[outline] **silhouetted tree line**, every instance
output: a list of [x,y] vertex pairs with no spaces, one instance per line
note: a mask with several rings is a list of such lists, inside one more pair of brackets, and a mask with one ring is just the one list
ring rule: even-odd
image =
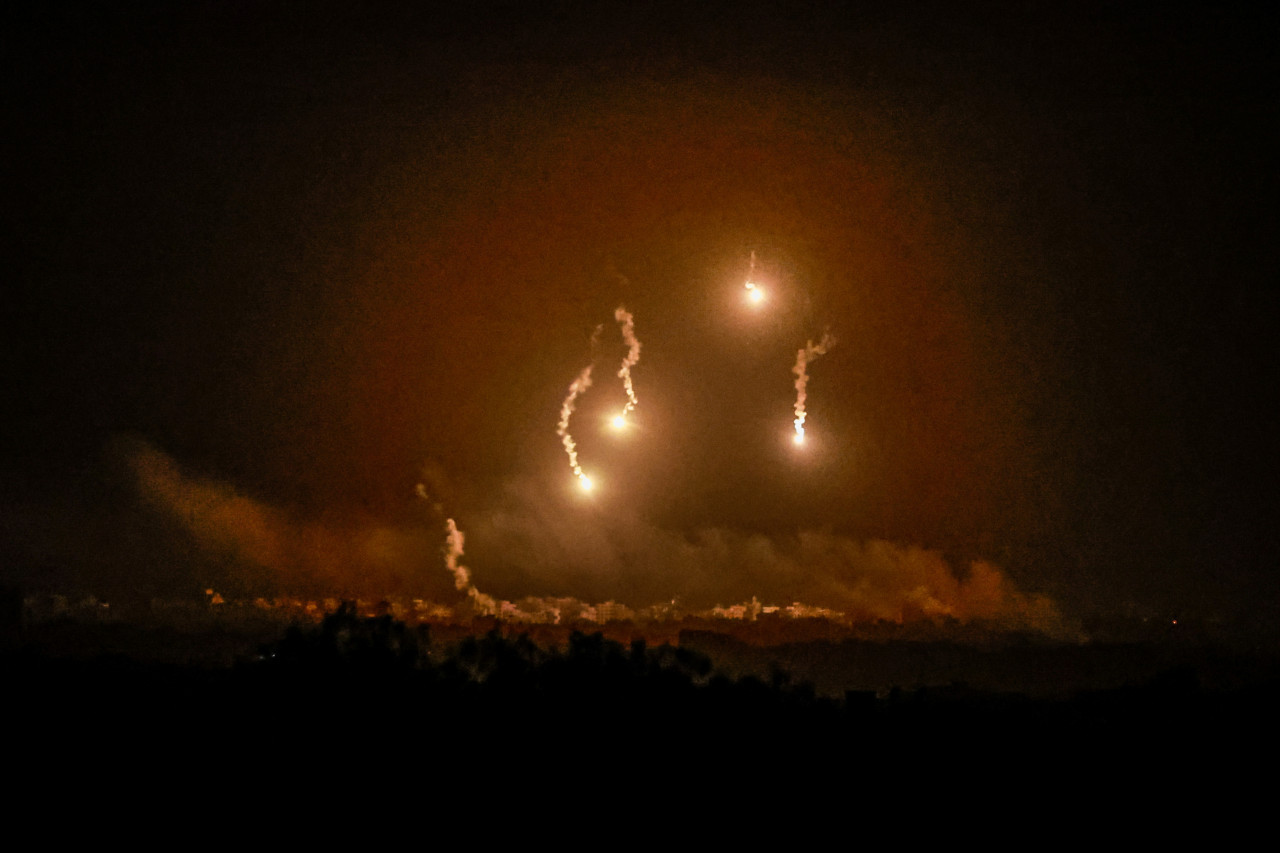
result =
[[1277,707],[1275,685],[1225,695],[1204,691],[1191,670],[1170,671],[1147,683],[1122,690],[1093,691],[1068,700],[1034,700],[1020,694],[980,691],[961,684],[918,690],[895,689],[884,695],[853,690],[840,699],[818,695],[811,683],[796,681],[778,668],[768,677],[732,677],[716,672],[711,658],[686,648],[634,641],[628,646],[595,633],[573,633],[564,646],[545,648],[524,635],[505,636],[500,626],[446,648],[434,647],[426,625],[412,629],[387,617],[361,618],[346,604],[315,629],[294,628],[239,673],[284,707],[297,702],[297,713],[371,725],[424,727],[424,731],[453,733],[452,751],[495,753],[533,740],[553,737],[576,743],[678,751],[695,747],[729,761],[773,761],[804,756],[881,761],[905,756],[1022,757],[1031,742],[1039,759],[1070,760],[1082,748],[1163,751],[1173,738],[1184,746],[1201,733],[1229,739],[1232,725],[1257,722]]
[[972,689],[964,685],[828,697],[776,668],[770,676],[733,678],[717,671],[711,659],[688,648],[615,642],[598,633],[574,633],[561,646],[541,646],[524,635],[506,636],[502,626],[454,643],[433,643],[428,626],[410,627],[388,616],[364,617],[345,604],[314,627],[295,626],[234,667],[161,664],[114,655],[75,659],[45,656],[31,649],[3,656],[3,678],[17,742],[70,744],[99,752],[108,744],[126,760],[133,744],[196,744],[203,761],[249,751],[255,761],[313,760],[359,762],[379,754],[383,761],[441,768],[476,765],[514,773],[604,772],[605,768],[690,766],[784,771],[825,766],[867,773],[925,765],[981,766],[991,773],[1043,772],[1045,768],[1122,761],[1137,767],[1160,767],[1174,749],[1180,761],[1255,754],[1280,705],[1276,680],[1231,691],[1205,690],[1192,670],[1171,671],[1149,683],[1052,700]]
[[412,719],[449,729],[460,726],[474,738],[521,732],[608,739],[626,731],[628,737],[682,739],[698,729],[708,736],[721,736],[756,726],[764,732],[790,723],[802,731],[819,714],[835,719],[842,704],[816,695],[811,684],[795,684],[781,671],[767,682],[751,676],[735,680],[714,672],[711,659],[694,651],[668,645],[651,648],[641,638],[625,645],[595,633],[574,632],[563,647],[543,648],[524,635],[507,637],[500,626],[446,648],[432,647],[428,626],[410,628],[386,616],[360,618],[352,605],[344,605],[314,629],[290,628],[281,640],[263,648],[257,660],[239,667],[238,677],[280,705],[297,704],[324,714],[366,720],[376,712],[384,724]]

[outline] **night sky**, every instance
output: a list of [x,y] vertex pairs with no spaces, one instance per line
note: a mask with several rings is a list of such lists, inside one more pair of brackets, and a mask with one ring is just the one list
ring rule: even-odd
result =
[[[4,9],[4,268],[0,515],[4,576],[27,586],[149,596],[205,589],[381,592],[457,599],[442,553],[445,517],[457,519],[476,587],[499,597],[576,596],[588,601],[819,604],[889,618],[944,566],[961,582],[995,571],[1008,609],[1049,602],[1063,614],[1185,615],[1250,625],[1275,615],[1277,598],[1276,403],[1276,22],[1230,4],[1009,4],[664,3],[112,3],[13,3]],[[625,433],[603,425],[623,405],[616,307],[632,311],[643,354],[632,372],[639,404]],[[595,491],[579,492],[555,427],[570,382],[594,359],[594,386],[579,398],[570,428]],[[790,444],[796,351],[829,330],[838,343],[809,366],[807,445]],[[979,613],[974,591],[932,591],[954,614]],[[766,303],[749,307],[743,288],[753,250]]]

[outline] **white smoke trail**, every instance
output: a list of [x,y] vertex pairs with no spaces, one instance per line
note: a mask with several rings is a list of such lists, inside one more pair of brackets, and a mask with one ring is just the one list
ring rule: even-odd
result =
[[794,423],[795,433],[794,442],[801,445],[805,440],[806,400],[806,388],[808,380],[807,367],[808,363],[827,352],[829,348],[835,344],[835,339],[829,332],[825,332],[818,345],[809,340],[804,347],[798,351],[796,363],[792,371],[797,377],[794,384],[797,394]]
[[[466,594],[475,613],[490,616],[498,614],[501,608],[499,603],[493,597],[479,591],[472,581],[470,569],[460,564],[460,558],[464,552],[465,537],[453,518],[446,518],[445,522],[446,542],[443,550],[446,568],[452,576],[457,590]],[[416,494],[422,499],[431,503],[433,510],[437,513],[443,512],[441,503],[433,501],[425,483],[419,482],[415,488]]]
[[446,539],[445,558],[446,566],[454,578],[455,588],[466,593],[476,611],[485,615],[496,615],[499,609],[498,603],[493,597],[479,591],[471,581],[470,571],[467,567],[460,565],[459,560],[463,553],[465,537],[452,518],[447,518],[446,523]]
[[560,436],[574,474],[585,488],[590,488],[590,480],[584,473],[579,463],[576,448],[576,443],[568,431],[570,417],[574,411],[576,398],[591,386],[593,365],[588,365],[570,385],[568,394],[562,405],[557,431]]
[[615,311],[615,318],[621,326],[621,333],[624,341],[628,347],[628,351],[617,374],[623,381],[628,400],[619,418],[625,419],[626,415],[636,408],[638,402],[634,390],[630,370],[639,361],[641,345],[635,335],[633,315],[620,306]]
[[[578,461],[576,444],[569,431],[569,422],[575,408],[577,397],[588,389],[592,383],[593,364],[588,364],[571,384],[567,395],[562,404],[557,430],[557,434],[561,439],[572,469],[584,490],[591,490],[591,479],[585,475]],[[593,353],[604,326],[599,324],[591,336],[591,346]]]
[[465,538],[452,518],[447,518],[446,523],[446,534],[447,532],[445,555],[446,567],[454,577],[455,587],[460,591],[466,590],[470,585],[470,573],[468,568],[459,564],[459,557],[463,555]]

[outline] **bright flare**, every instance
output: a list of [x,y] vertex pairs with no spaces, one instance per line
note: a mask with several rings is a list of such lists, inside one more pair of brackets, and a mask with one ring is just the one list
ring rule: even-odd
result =
[[585,492],[589,492],[593,489],[593,484],[590,478],[585,475],[580,475],[579,480],[581,488]]
[[627,423],[625,414],[621,414],[614,417],[612,421],[612,424],[615,429],[622,429],[626,427]]
[[751,253],[749,274],[745,282],[745,288],[747,292],[747,298],[750,303],[754,305],[758,305],[764,301],[764,291],[758,287],[754,280],[754,276],[756,264],[756,256],[754,250]]

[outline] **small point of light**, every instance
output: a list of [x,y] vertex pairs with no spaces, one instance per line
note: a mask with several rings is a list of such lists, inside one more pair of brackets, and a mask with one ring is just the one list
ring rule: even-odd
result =
[[754,290],[756,286],[754,282],[748,280],[745,284],[745,288],[748,290]]
[[593,489],[593,484],[590,478],[583,475],[580,479],[580,484],[583,491],[589,492]]
[[794,436],[793,440],[796,445],[800,445],[804,444],[805,440],[804,434],[797,432]]
[[762,302],[764,298],[764,295],[762,290],[755,288],[751,288],[748,292],[748,299],[753,303],[758,304]]
[[612,424],[615,429],[623,429],[627,424],[625,416],[620,414],[614,417],[612,421]]

